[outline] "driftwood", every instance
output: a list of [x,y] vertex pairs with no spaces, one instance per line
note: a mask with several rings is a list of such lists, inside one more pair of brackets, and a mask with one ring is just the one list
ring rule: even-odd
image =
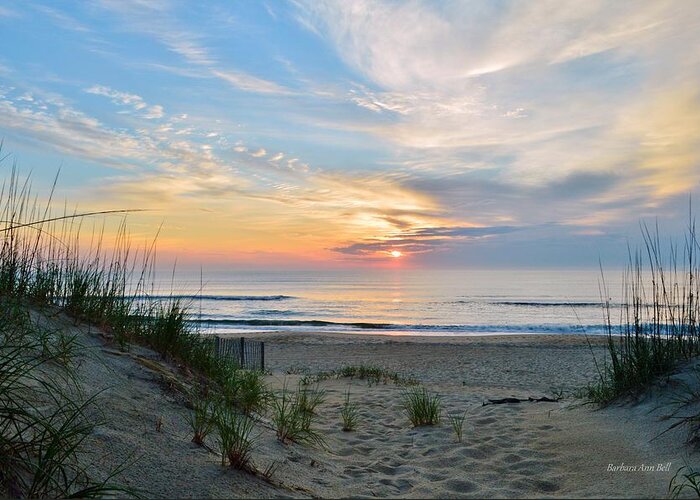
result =
[[515,404],[523,402],[558,402],[559,398],[554,399],[546,397],[537,398],[529,397],[526,399],[522,399],[511,397],[507,398],[497,399],[490,399],[486,402],[482,403],[482,406],[490,405],[503,404]]

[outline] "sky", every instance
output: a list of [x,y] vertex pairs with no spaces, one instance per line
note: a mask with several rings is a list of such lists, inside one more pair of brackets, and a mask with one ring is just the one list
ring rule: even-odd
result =
[[657,221],[671,235],[687,224],[688,203],[700,184],[700,12],[696,0],[620,2],[616,1],[405,1],[325,0],[187,2],[174,0],[0,1],[0,131],[4,177],[13,163],[32,177],[36,192],[46,193],[60,168],[57,196],[82,210],[146,209],[127,216],[132,238],[144,240],[158,233],[158,251],[187,265],[240,268],[336,268],[362,266],[449,267],[588,267],[621,262],[638,236],[640,221]]

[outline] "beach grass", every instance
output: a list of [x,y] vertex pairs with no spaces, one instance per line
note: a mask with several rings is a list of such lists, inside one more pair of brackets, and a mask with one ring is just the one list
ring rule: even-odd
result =
[[268,407],[273,396],[266,384],[262,373],[257,371],[250,371],[238,370],[234,376],[229,378],[226,384],[224,384],[223,390],[229,400],[240,407],[244,413],[250,415],[254,413],[264,413]]
[[367,364],[360,364],[356,365],[344,365],[336,369],[328,371],[321,371],[313,374],[309,373],[308,368],[295,367],[287,371],[288,374],[302,374],[301,382],[305,385],[333,378],[347,378],[363,380],[367,381],[369,386],[376,385],[381,383],[386,384],[390,382],[400,386],[410,386],[419,384],[418,379],[411,375],[407,375],[378,366]]
[[[110,483],[117,470],[110,474],[106,480],[94,481],[88,476],[86,467],[79,457],[86,440],[100,420],[95,408],[95,396],[84,395],[75,381],[75,373],[70,363],[73,353],[60,345],[62,341],[32,319],[27,308],[5,297],[0,300],[0,492],[3,496],[42,497],[93,496],[134,494],[129,489]],[[58,344],[55,348],[51,346],[52,341]]]
[[438,425],[440,423],[442,399],[439,395],[431,393],[424,386],[413,386],[404,391],[402,401],[404,410],[410,421],[414,427]]
[[687,490],[692,495],[700,498],[700,472],[695,471],[692,467],[684,466],[679,468],[669,483],[669,498],[677,498],[684,494]]
[[357,404],[350,401],[350,390],[348,389],[346,393],[343,406],[341,410],[342,428],[343,432],[350,432],[355,430],[359,419],[359,412]]
[[670,244],[667,249],[662,245],[658,226],[652,230],[647,225],[642,226],[643,244],[641,248],[629,251],[629,263],[624,275],[622,294],[622,314],[618,325],[612,317],[610,295],[603,278],[601,286],[601,294],[604,300],[604,316],[608,331],[607,342],[608,359],[602,365],[598,364],[598,380],[583,391],[583,396],[592,402],[605,404],[622,396],[639,392],[653,383],[661,376],[670,374],[682,363],[700,354],[700,332],[698,322],[700,318],[700,271],[697,260],[698,243],[694,220],[690,221],[682,245]]
[[463,439],[464,424],[466,417],[467,412],[465,411],[461,413],[452,413],[448,414],[448,419],[453,430],[455,434],[457,441],[461,443]]
[[273,398],[271,408],[271,418],[278,440],[283,443],[294,442],[312,445],[325,446],[325,441],[322,436],[313,426],[315,419],[317,406],[323,402],[323,392],[299,385],[295,391],[290,390],[286,382],[278,395]]
[[216,401],[211,393],[206,388],[192,391],[190,395],[190,402],[192,409],[192,413],[186,418],[192,430],[193,435],[192,442],[201,446],[205,446],[205,440],[214,428],[215,424],[214,416],[216,408]]
[[[188,369],[212,393],[225,397],[231,408],[221,414],[217,428],[224,433],[229,462],[240,465],[246,462],[244,440],[235,441],[239,430],[245,438],[248,420],[237,420],[233,412],[263,411],[270,398],[261,374],[240,369],[235,361],[217,356],[214,339],[202,335],[191,326],[187,304],[173,298],[152,299],[155,279],[155,240],[138,251],[131,247],[125,218],[128,211],[112,210],[83,213],[63,211],[57,214],[52,209],[53,188],[44,206],[32,192],[30,178],[21,179],[14,167],[0,190],[0,361],[0,496],[90,496],[115,491],[126,492],[107,482],[92,482],[76,459],[84,450],[84,440],[99,421],[89,411],[94,405],[94,395],[83,395],[71,381],[76,375],[73,361],[82,348],[79,335],[63,330],[48,330],[28,320],[31,310],[55,316],[63,314],[76,321],[95,325],[125,351],[135,342],[154,349],[166,360]],[[194,441],[203,443],[214,424],[208,421],[209,403],[195,403],[195,414],[192,420]],[[105,239],[106,221],[95,222],[93,217],[121,216],[109,245]],[[91,222],[93,228],[85,235],[85,226]]]
[[216,408],[213,419],[217,434],[217,440],[222,460],[222,466],[227,464],[236,469],[246,470],[250,469],[251,456],[256,438],[253,434],[254,428],[254,421],[247,415],[234,408],[224,400]]
[[312,416],[317,414],[318,407],[325,401],[326,395],[325,390],[320,389],[319,385],[317,384],[313,387],[306,385],[302,385],[300,384],[297,391],[296,402],[301,412]]
[[83,394],[77,381],[74,361],[83,348],[78,335],[61,330],[50,329],[33,317],[31,311],[57,307],[77,318],[95,314],[98,323],[113,314],[121,272],[114,266],[106,270],[98,258],[79,261],[70,242],[77,242],[78,221],[84,214],[64,212],[59,218],[51,215],[48,202],[43,208],[31,192],[30,178],[21,179],[14,167],[0,190],[0,368],[0,496],[51,497],[117,495],[130,494],[129,490],[110,483],[117,471],[110,472],[106,481],[92,481],[79,457],[85,450],[85,441],[101,420],[96,412],[95,395]]
[[397,385],[409,386],[418,384],[417,380],[410,376],[406,376],[379,366],[362,364],[358,365],[349,365],[343,366],[336,371],[336,377],[356,378],[362,380],[366,380],[370,385],[375,384],[392,382]]

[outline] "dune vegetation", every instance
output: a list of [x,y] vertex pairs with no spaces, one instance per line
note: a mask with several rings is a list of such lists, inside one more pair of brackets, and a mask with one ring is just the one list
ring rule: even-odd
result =
[[596,403],[606,404],[623,396],[639,392],[654,382],[661,376],[670,374],[683,363],[700,354],[700,273],[696,254],[700,248],[696,235],[695,222],[691,220],[682,245],[671,243],[666,251],[661,239],[658,226],[652,230],[647,225],[642,226],[643,246],[629,252],[629,263],[623,276],[621,318],[613,318],[609,291],[603,278],[601,288],[604,305],[604,314],[608,332],[608,359],[598,366],[598,382],[589,386],[583,395]]
[[[127,211],[81,213],[64,211],[58,216],[52,209],[53,195],[42,206],[32,192],[31,178],[22,179],[13,168],[0,193],[1,227],[0,270],[0,493],[4,496],[90,496],[129,491],[107,481],[92,483],[78,457],[83,443],[98,422],[92,411],[101,394],[83,394],[73,382],[75,375],[71,361],[81,345],[77,336],[47,329],[38,318],[43,313],[59,314],[97,326],[124,351],[135,343],[152,348],[166,360],[186,367],[193,375],[193,441],[203,444],[209,433],[215,434],[223,459],[235,467],[246,468],[249,462],[251,415],[265,407],[270,395],[259,372],[241,370],[234,360],[217,356],[213,339],[199,334],[188,321],[187,305],[176,299],[149,300],[154,277],[155,243],[135,252],[131,245],[125,220]],[[104,240],[104,224],[93,224],[87,248],[83,236],[85,223],[108,214],[123,216],[115,238],[108,246]]]

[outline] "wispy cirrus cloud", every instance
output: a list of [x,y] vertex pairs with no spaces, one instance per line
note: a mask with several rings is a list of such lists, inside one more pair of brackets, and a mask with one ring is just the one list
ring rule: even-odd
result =
[[[543,186],[580,173],[614,173],[623,179],[621,188],[608,196],[626,196],[624,188],[635,197],[645,190],[657,197],[679,192],[669,187],[670,177],[661,171],[690,171],[697,155],[690,133],[684,138],[681,133],[668,134],[666,144],[651,146],[648,138],[660,135],[659,128],[673,128],[672,123],[695,123],[694,101],[686,97],[686,106],[677,105],[679,84],[687,96],[699,90],[700,54],[683,49],[698,44],[700,13],[692,1],[663,1],[637,5],[594,1],[582,6],[573,2],[459,2],[438,4],[420,1],[403,3],[364,1],[348,3],[295,0],[297,19],[317,36],[332,43],[339,56],[367,80],[364,84],[353,84],[346,99],[382,119],[338,123],[336,127],[369,134],[400,147],[403,160],[393,163],[425,176],[470,173],[474,177],[491,170],[501,185]],[[654,168],[641,152],[665,157]],[[643,105],[648,118],[640,120],[640,103],[655,103]],[[700,181],[693,176],[678,177],[697,185]],[[492,196],[506,195],[507,189],[492,192]]]
[[[23,93],[14,91],[0,100],[0,120],[26,139],[53,147],[62,152],[76,157],[132,172],[127,176],[115,181],[115,185],[145,178],[172,181],[178,178],[183,186],[189,183],[191,190],[184,189],[172,190],[169,199],[176,199],[178,195],[190,192],[219,192],[223,189],[233,190],[241,188],[248,183],[237,174],[234,168],[215,154],[209,144],[195,141],[193,135],[202,137],[208,134],[185,125],[181,117],[167,117],[160,106],[149,106],[137,95],[97,86],[87,89],[97,94],[107,96],[117,104],[132,108],[145,118],[150,115],[168,120],[160,124],[145,122],[141,127],[132,130],[110,126],[54,97],[48,100],[35,96],[30,100],[25,98]],[[144,169],[144,165],[149,165],[150,169]]]
[[49,17],[54,21],[54,23],[64,29],[82,33],[91,33],[93,30],[73,17],[61,11],[45,5],[33,5],[32,7],[36,10]]
[[151,119],[163,118],[164,113],[162,105],[148,105],[141,96],[124,92],[117,91],[105,86],[100,85],[96,85],[85,89],[86,93],[104,96],[110,98],[114,103],[128,106],[139,112],[144,118]]
[[211,70],[211,74],[217,77],[239,89],[246,91],[264,94],[281,95],[292,95],[295,93],[271,81],[262,79],[242,72],[227,70]]
[[[219,79],[242,91],[264,94],[281,95],[293,95],[292,91],[276,83],[224,65],[205,44],[205,35],[192,33],[183,27],[173,14],[175,8],[172,3],[166,0],[151,3],[138,0],[128,0],[116,2],[111,0],[100,0],[99,4],[109,11],[117,13],[127,20],[129,29],[149,35],[165,46],[171,51],[183,57],[185,61],[201,69],[203,73],[209,77]],[[151,14],[147,19],[144,15],[147,11]]]
[[459,86],[465,78],[503,71],[527,64],[557,64],[613,50],[620,50],[630,53],[640,50],[655,50],[658,42],[678,33],[679,25],[690,28],[696,26],[698,14],[692,11],[693,1],[680,2],[671,0],[642,4],[613,4],[601,0],[588,2],[583,6],[574,1],[548,0],[536,3],[506,2],[455,2],[438,5],[421,1],[401,3],[364,0],[349,3],[345,2],[295,0],[299,18],[321,35],[332,40],[341,57],[371,80],[386,89],[419,90]]
[[30,102],[22,100],[1,99],[0,104],[0,118],[7,128],[19,132],[27,139],[49,145],[64,153],[83,158],[98,159],[108,165],[125,168],[139,160],[143,160],[150,153],[155,153],[152,142],[145,140],[141,140],[127,132],[111,129],[96,119],[80,111],[63,104],[52,104],[34,99]]

